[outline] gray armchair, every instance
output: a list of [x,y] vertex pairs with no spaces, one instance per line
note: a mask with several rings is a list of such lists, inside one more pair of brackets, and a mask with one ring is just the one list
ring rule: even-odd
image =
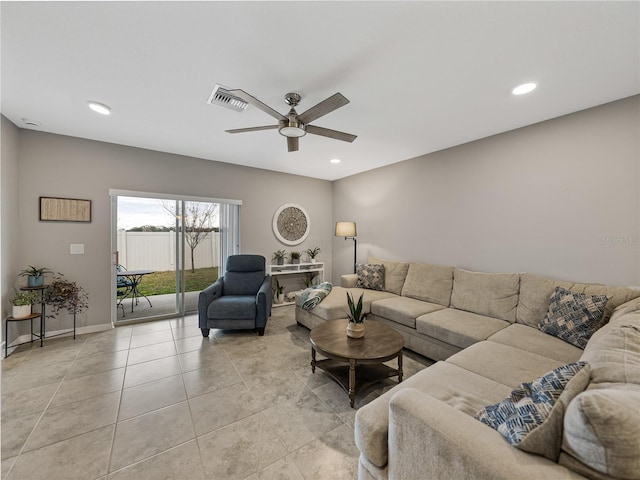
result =
[[230,329],[255,329],[262,337],[267,321],[270,316],[273,296],[271,288],[271,276],[266,274],[265,257],[258,255],[234,255],[228,257],[224,276],[219,278],[216,282],[200,292],[198,305],[199,321],[199,326],[204,337],[208,337],[211,328]]

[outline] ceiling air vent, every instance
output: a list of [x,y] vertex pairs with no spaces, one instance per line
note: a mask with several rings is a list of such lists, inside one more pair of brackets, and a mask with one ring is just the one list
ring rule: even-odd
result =
[[248,103],[230,93],[228,89],[219,85],[216,85],[207,102],[209,104],[223,107],[240,112],[244,111],[248,105]]

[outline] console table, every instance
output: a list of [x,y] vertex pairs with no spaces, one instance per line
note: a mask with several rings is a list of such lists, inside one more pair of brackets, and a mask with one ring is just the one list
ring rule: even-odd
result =
[[[280,265],[276,264],[272,264],[266,265],[266,273],[273,276],[298,274],[313,273],[317,273],[320,278],[320,282],[324,282],[324,262],[316,262],[314,263],[284,264]],[[278,304],[273,304],[274,307],[289,305],[293,304],[295,302],[286,302]]]

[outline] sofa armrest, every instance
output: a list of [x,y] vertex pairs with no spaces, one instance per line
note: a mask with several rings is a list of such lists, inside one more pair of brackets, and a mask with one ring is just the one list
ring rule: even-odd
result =
[[223,287],[223,277],[220,277],[212,284],[200,292],[198,300],[199,328],[207,328],[207,312],[209,304],[214,300],[222,295]]
[[271,313],[271,309],[273,298],[272,283],[272,279],[270,275],[266,275],[256,297],[257,307],[256,324],[256,328],[264,328]]
[[407,387],[395,394],[390,401],[389,443],[389,480],[423,478],[428,479],[457,478],[491,480],[533,479],[545,478],[557,480],[580,479],[584,477],[541,456],[524,452],[512,446],[496,431],[445,403],[423,392]]
[[356,287],[357,281],[357,274],[347,274],[341,276],[341,281],[340,285],[341,287],[350,288]]

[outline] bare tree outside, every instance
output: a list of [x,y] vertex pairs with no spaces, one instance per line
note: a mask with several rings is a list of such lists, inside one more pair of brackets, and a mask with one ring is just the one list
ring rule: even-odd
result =
[[[195,248],[204,240],[208,237],[218,224],[219,210],[219,205],[214,203],[196,202],[186,201],[185,205],[184,218],[182,218],[182,224],[185,231],[185,240],[190,249],[191,259],[191,272],[195,273],[194,252]],[[176,205],[181,203],[173,201],[163,200],[161,202],[163,207],[174,220],[181,216],[181,212],[176,213]]]

